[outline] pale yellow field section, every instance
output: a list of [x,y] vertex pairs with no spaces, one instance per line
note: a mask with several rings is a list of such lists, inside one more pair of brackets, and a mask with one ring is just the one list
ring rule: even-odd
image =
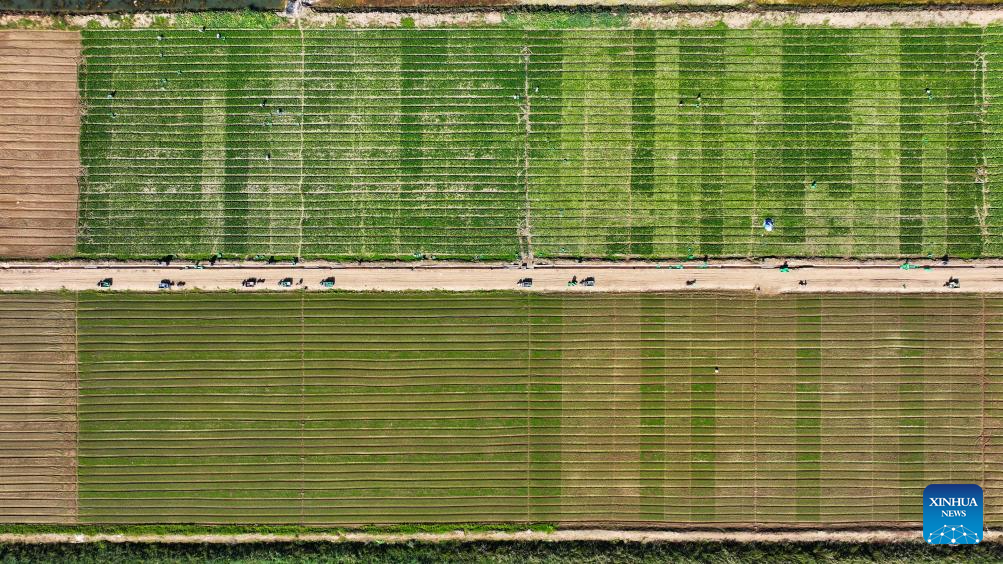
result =
[[81,55],[81,38],[78,32],[13,30],[0,30],[0,257],[17,258],[37,258],[73,255],[75,250],[78,190],[77,180],[81,169],[79,151],[80,128],[77,71]]

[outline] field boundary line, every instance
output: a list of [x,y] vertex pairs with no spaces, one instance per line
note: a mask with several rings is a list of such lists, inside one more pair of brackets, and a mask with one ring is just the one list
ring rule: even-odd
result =
[[986,394],[988,383],[988,366],[986,344],[986,310],[985,295],[980,295],[981,308],[980,331],[981,352],[980,359],[980,405],[981,415],[980,419],[981,427],[979,438],[979,446],[982,466],[981,471],[981,484],[985,487],[987,486],[986,477],[986,452],[989,442],[986,426]]
[[80,404],[81,400],[80,387],[80,382],[79,321],[79,292],[75,292],[73,305],[74,325],[74,366],[75,388],[74,419],[75,431],[74,435],[75,443],[75,450],[73,458],[74,472],[74,490],[75,497],[73,507],[72,518],[74,523],[80,522],[80,441]]
[[305,488],[306,484],[305,471],[305,358],[305,292],[300,291],[300,384],[299,401],[300,411],[299,415],[300,423],[300,490],[299,496],[300,516],[300,524],[305,526]]
[[[987,116],[989,104],[989,97],[987,93],[986,78],[988,71],[988,61],[981,45],[977,52],[976,63],[974,72],[980,74],[980,97],[977,116],[980,136],[982,144],[981,159],[981,166],[976,174],[977,182],[981,184],[981,194],[982,200],[981,205],[975,210],[982,238],[982,248],[990,239],[989,228],[987,224],[990,211],[989,168],[987,150],[989,138],[987,127]],[[984,249],[980,248],[980,253]]]
[[[869,402],[868,413],[875,414],[875,387],[878,358],[874,347],[869,347],[868,370],[867,369],[869,379],[868,386],[869,392],[867,396]],[[869,426],[870,444],[867,450],[869,454],[869,464],[874,465],[877,457],[875,449],[876,429],[876,424],[872,422]],[[875,300],[868,298],[869,304],[870,337],[872,341],[877,333],[877,320],[875,316]],[[869,489],[870,495],[874,497],[876,473],[870,471]],[[870,508],[871,517],[873,521],[876,508],[873,503]],[[900,328],[901,324],[899,318],[896,323]],[[900,304],[901,300],[896,298],[896,303]],[[925,461],[925,452],[923,455]]]
[[527,406],[526,429],[526,518],[530,520],[533,513],[532,502],[532,476],[533,440],[532,427],[533,415],[532,411],[533,407],[532,397],[533,393],[533,377],[532,364],[533,344],[532,329],[533,325],[532,296],[526,295],[526,305],[527,343],[526,347],[527,361],[527,374],[526,397]]
[[531,123],[531,103],[529,89],[529,64],[532,53],[528,43],[528,33],[524,31],[523,36],[523,47],[521,51],[523,66],[523,99],[520,118],[524,123],[523,160],[522,170],[525,208],[522,228],[523,232],[520,238],[525,240],[525,254],[523,258],[532,265],[534,260],[532,243],[531,214],[530,180],[529,176],[530,166],[530,143],[532,130]]
[[760,320],[759,303],[759,297],[757,293],[753,298],[753,317],[752,321],[753,337],[753,376],[752,380],[753,394],[753,494],[753,509],[752,522],[759,526],[759,471],[760,460],[758,439],[760,435],[759,428],[758,402],[759,394],[758,385],[760,381],[759,366],[759,345],[758,332]]
[[304,147],[305,139],[304,134],[305,122],[305,36],[299,17],[296,22],[300,40],[300,52],[300,104],[299,151],[299,170],[298,189],[300,201],[298,228],[299,236],[296,257],[302,257],[303,241],[304,237],[303,232],[303,227],[305,219],[305,196],[303,187],[305,174],[304,169]]
[[[820,527],[801,530],[761,530],[757,527],[747,526],[737,530],[725,531],[714,530],[602,529],[589,528],[577,529],[560,529],[552,532],[534,531],[504,532],[475,532],[458,530],[446,533],[385,533],[344,532],[287,534],[206,534],[198,535],[176,534],[142,534],[130,535],[99,533],[95,534],[55,533],[23,534],[0,534],[0,543],[14,542],[36,544],[94,542],[124,543],[128,542],[151,543],[211,543],[308,542],[382,542],[387,543],[434,542],[527,541],[616,541],[639,542],[684,542],[709,541],[766,542],[868,542],[923,543],[921,530],[916,528],[861,530],[833,530]],[[986,531],[987,542],[1000,542],[1003,538],[1000,532]]]

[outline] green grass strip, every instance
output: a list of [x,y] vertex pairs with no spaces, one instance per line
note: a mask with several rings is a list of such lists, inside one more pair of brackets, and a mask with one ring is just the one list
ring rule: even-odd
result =
[[668,542],[583,541],[579,542],[527,541],[483,542],[446,541],[431,543],[342,543],[316,542],[229,544],[178,543],[174,544],[107,543],[57,544],[15,544],[0,546],[0,558],[15,562],[146,562],[161,564],[200,562],[218,564],[231,562],[280,564],[297,562],[327,562],[377,564],[407,562],[419,562],[513,564],[528,562],[551,564],[574,564],[582,562],[618,562],[627,564],[656,562],[728,564],[788,561],[840,563],[885,562],[896,564],[959,563],[983,564],[1003,560],[1003,550],[998,543],[986,543],[961,550],[947,546],[933,546],[918,542],[874,543],[816,542]]
[[[717,403],[716,398],[717,389],[715,360],[711,351],[706,351],[699,340],[693,340],[691,344],[690,378],[691,426],[690,433],[692,449],[691,472],[692,479],[691,500],[692,516],[695,521],[711,521],[715,518],[716,452]],[[693,311],[696,317],[695,332],[701,333],[714,324],[716,312],[704,311]]]
[[821,375],[822,363],[821,335],[822,323],[822,302],[820,297],[796,299],[798,317],[797,332],[795,407],[797,485],[796,489],[798,522],[816,522],[820,520],[821,491],[821,415],[822,411],[821,394],[822,379]]
[[651,30],[634,30],[633,35],[633,65],[632,138],[633,148],[630,189],[634,196],[651,195],[655,187],[654,176],[654,136],[656,115],[655,106],[656,93],[655,88],[656,60],[656,33]]
[[[646,520],[659,521],[664,519],[664,508],[665,445],[666,423],[665,400],[666,391],[665,378],[666,367],[665,346],[646,346],[641,350],[640,419],[641,428],[640,451],[640,468],[642,517]],[[657,338],[665,323],[665,298],[657,296],[640,297],[640,318],[646,337]]]
[[[528,354],[529,370],[528,395],[530,399],[528,428],[530,445],[529,478],[528,489],[530,499],[543,500],[542,503],[531,503],[527,510],[532,519],[548,520],[559,519],[562,494],[561,481],[561,408],[562,387],[561,368],[563,360],[563,350],[558,347],[534,347]],[[528,342],[560,342],[563,331],[563,297],[533,295],[527,299],[527,314],[529,318],[527,337]]]
[[922,58],[928,41],[919,31],[902,30],[900,40],[900,55],[903,72],[900,81],[900,93],[899,112],[901,116],[900,137],[901,154],[900,159],[901,194],[899,215],[900,225],[900,236],[899,253],[905,255],[920,255],[923,249],[923,228],[922,207],[924,184],[923,178],[924,170],[923,157],[926,140],[920,115],[925,101],[926,82],[915,67]]
[[927,346],[923,328],[930,320],[922,313],[926,302],[923,298],[901,297],[898,301],[903,312],[901,329],[904,343],[898,350],[903,370],[898,384],[899,424],[899,480],[901,490],[899,508],[899,518],[905,521],[920,521],[922,517],[922,505],[915,502],[915,497],[922,494],[922,489],[926,486],[923,469],[924,455],[926,376],[924,366],[924,356]]

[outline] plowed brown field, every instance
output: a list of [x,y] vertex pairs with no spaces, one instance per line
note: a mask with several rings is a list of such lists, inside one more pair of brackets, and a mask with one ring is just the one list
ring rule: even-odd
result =
[[66,523],[75,521],[77,510],[76,459],[77,450],[75,305],[73,299],[38,294],[34,295],[0,295],[0,399],[0,507],[0,522],[51,522]]
[[77,214],[77,177],[80,170],[79,147],[79,104],[77,84],[77,66],[81,51],[80,36],[77,32],[0,30],[0,256],[16,258],[36,258],[74,254]]

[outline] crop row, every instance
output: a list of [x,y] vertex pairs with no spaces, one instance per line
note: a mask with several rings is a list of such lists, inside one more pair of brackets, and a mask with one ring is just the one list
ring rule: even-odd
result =
[[[569,30],[565,31],[471,30],[208,30],[86,31],[81,84],[88,108],[82,132],[82,160],[88,172],[82,186],[78,253],[90,256],[276,254],[346,258],[458,257],[467,259],[565,256],[675,258],[688,256],[827,255],[844,256],[1003,255],[1001,199],[994,187],[1001,116],[992,101],[1003,84],[996,63],[1003,49],[1001,30],[958,28],[854,30],[767,28],[756,30]],[[767,218],[775,222],[772,233],[761,228]]]
[[937,297],[683,295],[399,294],[305,294],[80,295],[78,310],[80,360],[80,516],[84,522],[175,522],[348,524],[418,522],[579,521],[773,524],[918,521],[921,487],[937,480],[982,482],[987,488],[987,522],[999,522],[997,465],[1003,452],[991,428],[998,419],[1003,388],[993,381],[1003,368],[1003,300],[995,296]]

